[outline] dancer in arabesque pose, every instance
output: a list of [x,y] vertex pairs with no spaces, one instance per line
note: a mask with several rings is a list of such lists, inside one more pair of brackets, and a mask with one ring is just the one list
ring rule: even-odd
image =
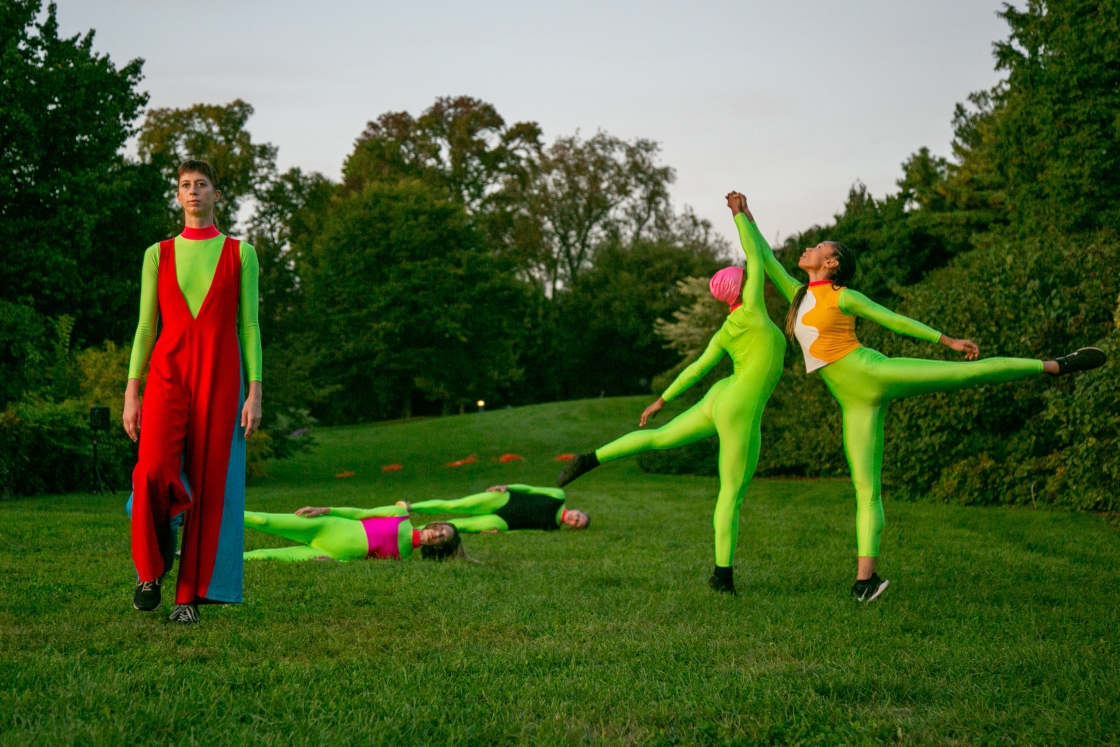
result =
[[[972,340],[951,338],[920,322],[894,313],[847,286],[856,274],[856,255],[837,242],[825,241],[803,251],[798,266],[808,274],[808,284],[795,280],[776,259],[771,249],[759,233],[755,238],[762,251],[767,274],[790,304],[786,325],[787,336],[800,342],[807,373],[818,372],[841,407],[843,420],[843,442],[856,493],[857,575],[851,594],[859,601],[874,601],[890,583],[877,575],[876,567],[884,516],[881,499],[884,418],[891,400],[1011,381],[1043,374],[1060,375],[1093,369],[1104,364],[1107,356],[1098,348],[1082,348],[1062,358],[1048,361],[1001,357],[978,360],[979,348]],[[893,359],[861,345],[855,335],[855,317],[870,319],[893,331],[933,343],[940,343],[965,355],[967,363],[903,358]]]

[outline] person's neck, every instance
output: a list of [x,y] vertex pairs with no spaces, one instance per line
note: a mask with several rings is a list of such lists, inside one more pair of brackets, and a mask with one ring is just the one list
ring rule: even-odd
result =
[[831,273],[823,269],[821,270],[808,270],[809,282],[815,282],[825,280],[829,280],[831,277]]
[[192,215],[188,212],[184,211],[184,225],[188,228],[198,229],[207,228],[215,224],[215,216],[213,210],[207,214]]

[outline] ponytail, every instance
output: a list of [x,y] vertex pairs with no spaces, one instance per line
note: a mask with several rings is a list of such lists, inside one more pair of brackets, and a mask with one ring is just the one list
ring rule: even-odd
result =
[[[855,253],[837,241],[829,241],[833,249],[833,257],[839,262],[830,278],[834,288],[840,288],[847,287],[854,277],[857,269],[857,262]],[[787,314],[785,325],[785,332],[790,341],[794,340],[799,310],[807,291],[808,285],[803,283],[797,290],[790,304]]]

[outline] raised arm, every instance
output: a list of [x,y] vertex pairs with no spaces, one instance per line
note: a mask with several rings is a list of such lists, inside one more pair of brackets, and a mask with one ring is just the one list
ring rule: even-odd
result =
[[735,215],[735,220],[739,233],[741,243],[748,256],[748,270],[750,261],[748,246],[756,247],[760,254],[765,272],[786,300],[790,302],[803,283],[794,278],[776,258],[770,246],[759,230],[749,210]]
[[765,243],[753,222],[743,212],[739,212],[734,215],[734,220],[738,230],[741,244],[745,254],[746,262],[745,275],[742,290],[742,302],[747,308],[765,313],[764,299],[763,295],[765,276],[765,271],[763,265],[761,244]]
[[405,508],[394,505],[384,506],[369,509],[362,509],[346,507],[330,507],[328,510],[328,515],[347,519],[358,520],[379,517],[408,516],[408,512]]
[[719,341],[719,331],[712,338],[704,352],[699,358],[683,370],[661,396],[661,401],[670,402],[699,381],[723,358],[726,352]]

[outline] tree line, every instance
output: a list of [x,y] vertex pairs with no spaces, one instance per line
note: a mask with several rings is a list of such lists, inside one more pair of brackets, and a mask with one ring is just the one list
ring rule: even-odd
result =
[[[928,497],[959,503],[1053,504],[1080,509],[1116,511],[1120,504],[1115,486],[1120,475],[1120,297],[1120,279],[1114,269],[1120,254],[1120,5],[1116,0],[1032,0],[1021,10],[1007,5],[1001,13],[1010,34],[994,45],[996,68],[1006,77],[993,88],[973,94],[953,112],[952,158],[941,158],[922,147],[904,162],[896,191],[877,199],[857,182],[835,220],[788,238],[776,253],[794,274],[801,248],[834,239],[857,251],[860,266],[853,285],[877,301],[954,336],[969,337],[980,344],[982,356],[1058,357],[1080,346],[1098,345],[1111,356],[1107,366],[1087,374],[926,396],[893,403],[886,422],[885,495],[896,497]],[[791,344],[784,374],[766,412],[760,475],[846,475],[838,408],[819,379],[805,376],[798,349]],[[662,327],[681,353],[693,356],[718,322],[699,287],[687,286],[695,301]],[[861,342],[890,356],[952,359],[953,352],[894,334],[868,322],[858,329]],[[643,465],[654,471],[715,473],[715,444],[705,443],[671,453],[643,455]],[[781,327],[786,305],[775,294],[767,297],[772,315]]]
[[[4,85],[0,89],[0,185],[4,186],[0,303],[0,489],[23,492],[80,488],[69,465],[89,451],[81,413],[94,400],[115,405],[134,325],[140,258],[146,245],[179,231],[172,196],[174,166],[190,155],[214,164],[224,193],[219,226],[254,243],[261,261],[261,320],[265,351],[266,428],[251,446],[255,464],[306,447],[306,426],[460,412],[482,399],[492,406],[659,391],[697,352],[723,317],[707,295],[705,278],[737,254],[690,210],[675,211],[669,196],[675,175],[651,140],[575,134],[548,142],[534,122],[507,123],[493,105],[467,96],[440,98],[421,113],[385,112],[358,134],[337,181],[296,168],[279,172],[275,145],[254,141],[248,128],[253,109],[244,101],[147,110],[139,60],[120,67],[93,49],[93,34],[60,38],[53,5],[42,18],[38,0],[16,0],[0,11]],[[878,198],[857,182],[835,219],[790,237],[776,251],[793,272],[802,247],[838,239],[860,255],[855,287],[890,308],[981,344],[984,355],[1050,357],[1093,343],[1109,350],[1113,363],[1089,375],[904,400],[891,408],[884,476],[889,494],[973,503],[1053,503],[1083,509],[1116,510],[1113,486],[1120,475],[1116,328],[1120,207],[1120,0],[1031,0],[1024,9],[1004,8],[1009,35],[994,46],[1003,81],[956,107],[951,158],[920,149],[904,162],[896,191]],[[806,377],[791,345],[785,374],[766,412],[761,475],[843,475],[839,411],[817,377]],[[641,457],[645,469],[715,474],[715,443]],[[939,357],[949,354],[866,325],[858,331],[863,342],[891,356]],[[133,459],[124,442],[109,446],[123,482]],[[786,308],[769,287],[768,305],[779,325]],[[135,135],[137,158],[122,156],[122,146]]]
[[[33,0],[16,0],[0,12],[4,59],[0,122],[4,143],[0,182],[11,197],[3,204],[0,308],[0,406],[8,409],[10,460],[5,484],[20,492],[43,489],[42,444],[67,441],[52,453],[76,455],[86,449],[75,413],[108,385],[83,373],[94,369],[102,379],[122,376],[135,324],[142,252],[149,244],[179,232],[182,217],[173,200],[175,167],[190,156],[213,164],[223,194],[218,227],[253,244],[259,255],[266,421],[250,453],[283,457],[305,442],[287,437],[309,426],[461,412],[480,400],[495,406],[648,391],[651,378],[677,361],[653,332],[654,321],[681,306],[676,279],[710,274],[727,258],[727,244],[689,210],[675,211],[668,195],[676,173],[660,161],[658,143],[645,139],[624,140],[603,132],[546,139],[535,122],[507,123],[492,104],[467,96],[440,98],[421,113],[386,112],[358,134],[337,181],[299,168],[278,171],[276,146],[253,139],[248,125],[254,110],[246,101],[147,110],[139,59],[120,66],[94,50],[93,34],[60,37],[55,8]],[[46,422],[69,424],[57,438],[29,439]],[[121,444],[119,481],[126,480],[127,444]],[[105,360],[91,368],[78,363],[95,353]],[[135,136],[136,157],[122,154]]]

